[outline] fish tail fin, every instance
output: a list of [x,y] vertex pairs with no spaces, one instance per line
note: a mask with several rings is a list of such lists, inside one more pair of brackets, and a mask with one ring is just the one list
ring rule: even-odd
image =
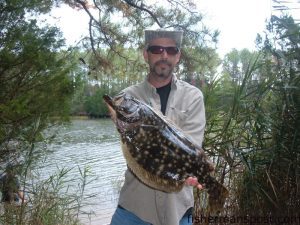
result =
[[222,184],[216,181],[213,184],[208,190],[209,197],[208,200],[208,211],[214,213],[216,213],[221,212],[224,206],[226,198],[229,196],[229,192],[226,187]]

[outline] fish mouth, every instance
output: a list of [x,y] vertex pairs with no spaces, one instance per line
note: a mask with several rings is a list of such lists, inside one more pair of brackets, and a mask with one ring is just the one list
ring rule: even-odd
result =
[[125,132],[127,125],[125,122],[119,119],[118,120],[117,111],[117,106],[115,105],[119,103],[116,103],[114,98],[113,98],[108,95],[103,95],[104,102],[105,102],[108,108],[109,113],[112,120],[115,124],[118,130],[121,134]]
[[103,99],[106,104],[108,108],[109,113],[111,117],[111,118],[115,124],[117,121],[117,116],[116,114],[115,105],[112,98],[108,95],[104,95],[103,98]]
[[115,108],[112,98],[108,95],[103,95],[103,98],[106,104],[110,107],[114,109]]

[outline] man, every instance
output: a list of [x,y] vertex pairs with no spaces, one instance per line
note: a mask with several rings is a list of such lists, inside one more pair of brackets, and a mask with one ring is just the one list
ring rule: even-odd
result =
[[19,181],[15,173],[15,169],[13,165],[9,164],[6,168],[5,172],[0,176],[0,190],[2,193],[1,202],[5,203],[4,204],[4,208],[5,212],[4,217],[4,224],[14,224],[15,222],[14,220],[20,215],[18,211],[19,210],[17,206],[20,206],[20,204],[24,203],[24,195],[23,191],[20,190],[20,186]]
[[[181,53],[180,50],[182,39],[182,31],[152,30],[145,30],[145,47],[143,54],[145,60],[149,66],[149,74],[143,83],[126,88],[125,92],[159,110],[169,119],[173,121],[195,144],[201,147],[203,139],[205,123],[205,114],[203,96],[199,89],[183,81],[177,79],[173,73],[175,67],[179,62]],[[202,189],[196,178],[188,178],[184,187],[179,193],[167,193],[156,190],[149,187],[140,182],[128,169],[125,175],[125,182],[120,193],[119,204],[112,218],[111,225],[192,225],[191,214],[194,201],[192,185]]]
[[16,203],[17,203],[21,200],[22,202],[24,199],[24,195],[23,191],[20,190],[20,186],[19,181],[15,173],[13,165],[9,165],[11,164],[7,165],[5,172],[0,176],[0,189],[2,193],[1,203],[2,202],[3,202],[7,204]]

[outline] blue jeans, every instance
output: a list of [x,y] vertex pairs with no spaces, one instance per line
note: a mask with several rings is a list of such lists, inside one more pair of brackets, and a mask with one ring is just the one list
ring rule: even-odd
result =
[[[110,225],[151,225],[151,223],[146,222],[142,220],[134,214],[130,212],[125,209],[118,207],[117,208],[112,218],[111,223]],[[186,213],[180,221],[180,224],[178,225],[192,225],[192,219],[191,214]]]

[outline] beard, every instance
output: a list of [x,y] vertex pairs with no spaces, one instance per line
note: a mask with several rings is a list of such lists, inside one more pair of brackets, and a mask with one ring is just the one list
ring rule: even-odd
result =
[[156,62],[150,67],[150,72],[154,75],[160,78],[166,79],[170,77],[172,75],[174,68],[173,64],[169,62],[166,60],[160,60]]

